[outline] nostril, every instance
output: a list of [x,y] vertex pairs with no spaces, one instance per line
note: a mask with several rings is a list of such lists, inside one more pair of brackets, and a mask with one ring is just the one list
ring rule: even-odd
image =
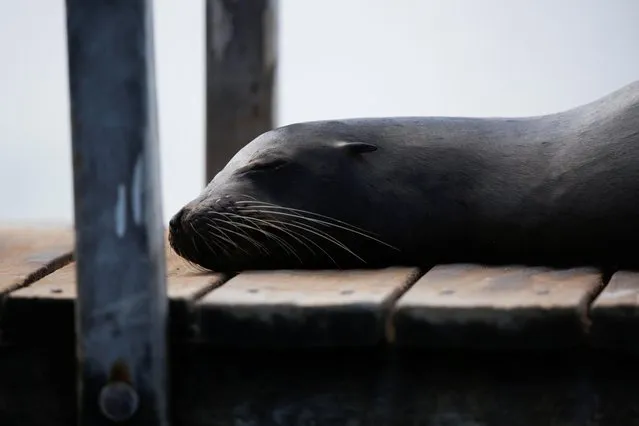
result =
[[181,231],[182,227],[182,219],[184,215],[184,209],[181,209],[170,219],[169,224],[169,229],[171,233],[175,233]]

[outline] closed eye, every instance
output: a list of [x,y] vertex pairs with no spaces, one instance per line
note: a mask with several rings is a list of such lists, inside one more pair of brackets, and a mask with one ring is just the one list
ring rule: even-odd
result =
[[277,170],[284,166],[288,163],[285,159],[273,159],[269,160],[263,160],[254,162],[249,164],[243,168],[239,171],[241,174],[273,170]]

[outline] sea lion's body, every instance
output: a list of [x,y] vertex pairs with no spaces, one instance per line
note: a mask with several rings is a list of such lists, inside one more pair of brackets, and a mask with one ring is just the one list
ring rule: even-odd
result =
[[[302,268],[355,268],[459,262],[539,264],[553,266],[586,265],[639,267],[639,256],[633,252],[639,247],[639,81],[592,103],[557,114],[523,118],[463,118],[425,117],[350,119],[300,123],[268,131],[244,147],[210,183],[200,197],[185,207],[171,222],[171,244],[178,253],[193,262],[217,271],[230,270]],[[326,216],[340,221],[328,227]],[[295,218],[301,210],[315,214]],[[365,230],[372,238],[362,236]]]

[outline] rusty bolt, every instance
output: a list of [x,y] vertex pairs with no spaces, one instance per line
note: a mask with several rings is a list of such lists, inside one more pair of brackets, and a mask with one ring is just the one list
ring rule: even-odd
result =
[[102,388],[99,397],[99,406],[103,415],[113,422],[122,422],[130,419],[137,410],[139,403],[139,396],[133,387],[127,383],[119,381],[115,381],[109,383]]

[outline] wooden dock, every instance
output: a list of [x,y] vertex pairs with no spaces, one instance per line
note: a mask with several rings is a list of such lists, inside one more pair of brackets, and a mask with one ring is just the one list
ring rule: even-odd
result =
[[[167,249],[167,277],[170,312],[169,333],[170,392],[172,396],[172,425],[639,425],[639,407],[635,400],[639,385],[635,367],[639,342],[639,273],[621,270],[608,277],[594,269],[557,270],[514,266],[440,265],[428,270],[402,268],[362,271],[291,271],[247,272],[232,276],[199,272]],[[74,315],[76,284],[72,229],[34,228],[0,228],[0,290],[3,296],[0,320],[2,343],[0,354],[0,417],[2,424],[39,425],[75,424],[76,374]],[[120,315],[136,315],[135,299]],[[117,331],[118,318],[110,318]]]

